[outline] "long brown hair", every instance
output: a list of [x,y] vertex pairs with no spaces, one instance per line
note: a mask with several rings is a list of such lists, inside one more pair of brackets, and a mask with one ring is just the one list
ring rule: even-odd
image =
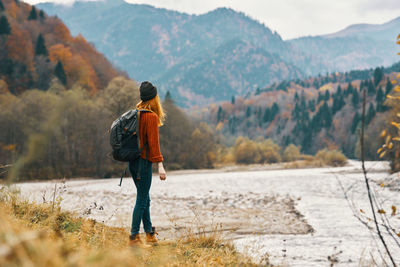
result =
[[147,101],[141,101],[137,104],[136,108],[138,109],[142,109],[149,110],[155,113],[158,117],[158,126],[162,126],[165,120],[166,115],[163,109],[158,95],[155,96],[155,97]]

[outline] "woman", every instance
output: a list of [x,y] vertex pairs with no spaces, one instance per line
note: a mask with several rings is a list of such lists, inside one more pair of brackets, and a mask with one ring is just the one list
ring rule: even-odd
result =
[[[139,127],[140,147],[144,147],[141,153],[140,159],[129,163],[129,169],[134,178],[134,182],[137,189],[136,203],[133,211],[132,220],[132,225],[130,239],[130,246],[144,246],[139,235],[140,223],[143,222],[144,229],[146,233],[146,242],[156,244],[157,242],[155,229],[152,225],[150,217],[150,199],[149,192],[152,180],[152,163],[158,163],[158,170],[161,180],[166,180],[166,173],[163,166],[163,158],[160,152],[159,137],[158,127],[162,126],[165,119],[165,115],[162,108],[157,92],[157,88],[153,86],[150,82],[143,82],[140,86],[140,96],[141,100],[137,105],[137,109],[140,110]],[[139,170],[138,174],[135,173]]]

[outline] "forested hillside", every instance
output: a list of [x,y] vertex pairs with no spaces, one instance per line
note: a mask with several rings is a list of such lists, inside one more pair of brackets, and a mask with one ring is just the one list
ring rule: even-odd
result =
[[1,0],[0,21],[0,75],[2,91],[7,91],[18,94],[27,89],[34,88],[41,90],[47,90],[55,77],[64,87],[69,88],[73,85],[81,85],[92,94],[105,87],[110,80],[121,73],[113,68],[112,64],[80,35],[72,37],[67,27],[57,17],[49,17],[43,11],[22,2],[14,0]]
[[[110,62],[81,36],[72,37],[67,27],[56,17],[49,17],[42,11],[30,5],[14,0],[0,0],[0,126],[0,177],[8,176],[14,179],[34,179],[89,176],[94,177],[109,177],[113,175],[120,175],[126,164],[117,163],[110,155],[109,135],[108,131],[112,121],[139,102],[139,93],[138,84],[113,68]],[[197,125],[176,106],[169,97],[165,101],[165,108],[169,116],[162,129],[161,148],[165,156],[165,164],[167,168],[202,168],[211,166],[207,147],[213,144],[210,132],[205,124]],[[196,150],[196,158],[189,158],[188,154]],[[4,166],[9,166],[4,172]]]
[[204,106],[211,102],[229,99],[234,95],[245,95],[253,91],[258,86],[280,81],[286,78],[299,78],[303,76],[303,72],[296,67],[290,64],[286,64],[278,57],[269,53],[265,50],[250,43],[235,39],[219,47],[214,52],[207,55],[187,60],[183,63],[175,66],[157,81],[162,85],[168,85],[168,88],[175,88],[172,91],[181,105],[188,107],[196,105],[200,106]]
[[394,88],[389,79],[393,79],[400,70],[400,64],[398,63],[389,68],[379,68],[362,71],[354,71],[343,73],[335,73],[302,80],[293,80],[276,83],[269,87],[258,90],[252,95],[246,98],[240,97],[234,98],[230,101],[211,105],[208,113],[203,114],[203,119],[210,122],[212,126],[232,144],[237,136],[248,136],[253,139],[262,138],[270,138],[283,147],[293,144],[300,146],[303,152],[313,154],[322,148],[341,149],[348,157],[358,157],[360,152],[358,143],[361,114],[362,91],[367,90],[367,103],[366,122],[367,126],[366,141],[369,145],[367,149],[367,156],[371,159],[376,159],[376,152],[381,143],[379,136],[385,122],[384,113],[389,108],[385,105],[386,95]]
[[390,24],[370,25],[374,30],[366,30],[364,36],[353,30],[354,35],[309,37],[286,41],[282,40],[279,34],[270,30],[267,25],[262,24],[242,13],[226,8],[220,8],[201,15],[192,15],[154,7],[149,5],[140,5],[128,3],[122,0],[107,0],[103,1],[79,1],[70,6],[57,5],[50,3],[37,5],[46,11],[63,19],[75,34],[81,33],[112,61],[125,70],[136,80],[151,80],[159,84],[163,94],[170,91],[178,104],[188,106],[205,105],[212,101],[228,100],[234,95],[243,95],[254,90],[280,81],[300,78],[337,71],[348,71],[354,69],[364,69],[379,66],[389,66],[395,62],[392,56],[395,52],[395,39],[398,20]]

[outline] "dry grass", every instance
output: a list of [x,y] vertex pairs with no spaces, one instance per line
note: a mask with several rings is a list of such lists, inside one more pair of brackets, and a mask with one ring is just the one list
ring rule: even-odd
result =
[[319,151],[318,151],[315,157],[319,160],[324,164],[330,166],[336,167],[339,166],[343,166],[347,163],[347,159],[342,152],[341,152],[337,150],[330,150],[324,149]]
[[223,241],[217,233],[201,233],[196,235],[191,233],[173,242],[160,242],[160,245],[147,249],[134,249],[127,246],[128,240],[128,232],[122,228],[109,227],[95,221],[79,218],[68,212],[62,211],[57,203],[37,204],[21,200],[16,193],[11,192],[6,188],[1,188],[0,193],[0,266],[211,266],[256,266],[250,259],[237,253],[234,248],[229,242]]
[[334,150],[328,150],[324,149],[317,152],[316,156],[306,155],[301,155],[301,160],[291,161],[293,162],[288,162],[284,164],[284,168],[290,169],[295,168],[303,168],[324,167],[329,166],[336,167],[343,166],[347,163],[347,159],[340,151]]

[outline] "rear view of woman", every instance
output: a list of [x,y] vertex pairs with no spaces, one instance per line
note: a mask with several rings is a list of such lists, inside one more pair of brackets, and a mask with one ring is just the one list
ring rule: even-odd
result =
[[139,124],[140,147],[144,147],[141,153],[140,159],[129,163],[129,170],[134,178],[134,182],[137,189],[136,203],[133,211],[130,241],[130,246],[145,246],[139,236],[140,225],[142,221],[146,235],[146,243],[157,244],[155,228],[152,225],[150,215],[150,197],[149,193],[152,180],[152,163],[158,163],[158,170],[161,180],[166,180],[166,173],[163,166],[163,158],[160,151],[159,138],[159,132],[158,127],[162,126],[165,116],[157,92],[157,88],[149,82],[143,82],[140,86],[140,96],[141,100],[136,107],[140,111]]

